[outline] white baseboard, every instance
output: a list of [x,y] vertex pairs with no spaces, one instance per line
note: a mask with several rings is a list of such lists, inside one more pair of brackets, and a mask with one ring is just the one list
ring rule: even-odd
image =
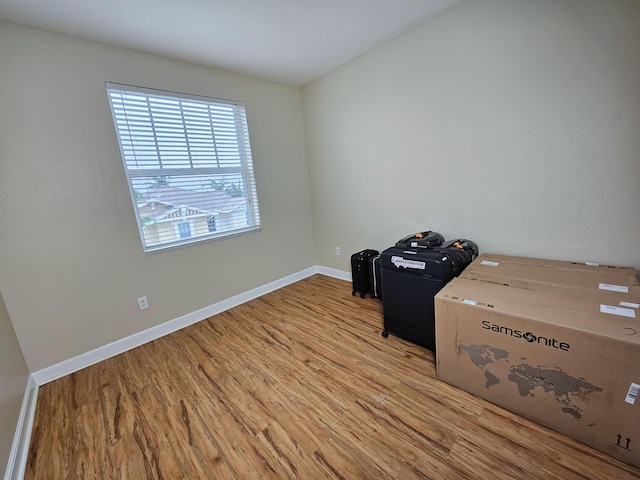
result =
[[275,290],[296,282],[317,273],[342,279],[352,280],[350,273],[324,267],[315,266],[309,268],[209,306],[132,335],[37,371],[32,374],[38,385],[42,385],[124,352],[222,312]]
[[14,437],[5,473],[4,480],[22,480],[25,472],[28,456],[31,436],[35,414],[39,386],[32,375],[30,375],[26,387]]
[[318,269],[317,273],[343,280],[351,282],[352,280],[352,276],[351,272],[348,272],[340,270],[327,267],[317,266],[316,268]]

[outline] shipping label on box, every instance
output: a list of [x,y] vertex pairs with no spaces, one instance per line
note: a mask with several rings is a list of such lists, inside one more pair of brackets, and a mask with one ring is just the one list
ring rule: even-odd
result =
[[438,378],[494,403],[636,466],[640,466],[640,401],[636,401],[640,379],[640,323],[637,319],[597,312],[586,313],[568,309],[551,307],[555,300],[536,295],[514,299],[504,297],[504,290],[494,285],[483,285],[458,279],[439,292],[435,299],[436,315],[436,357]]

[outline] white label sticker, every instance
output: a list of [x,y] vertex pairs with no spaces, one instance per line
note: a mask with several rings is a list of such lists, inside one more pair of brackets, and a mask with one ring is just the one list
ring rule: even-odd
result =
[[638,394],[640,391],[640,386],[639,384],[631,383],[629,390],[626,397],[625,402],[634,405],[637,398]]
[[610,284],[600,283],[599,285],[599,289],[623,293],[628,293],[628,287],[626,286],[614,285]]
[[394,265],[398,268],[406,268],[424,270],[426,269],[426,263],[421,261],[409,260],[402,257],[396,256],[392,256],[391,260]]
[[600,312],[603,313],[621,316],[632,318],[636,318],[635,311],[631,309],[613,306],[606,305],[600,304]]
[[464,301],[463,299],[463,303],[469,305],[477,305],[477,301],[469,300],[465,299]]
[[483,260],[481,263],[481,265],[496,266],[500,265],[499,264],[499,262],[498,262]]
[[600,265],[599,263],[595,262],[585,262],[585,265],[588,266],[592,266],[596,267]]
[[638,309],[640,308],[640,304],[636,303],[627,302],[621,301],[619,304],[620,306],[625,307]]

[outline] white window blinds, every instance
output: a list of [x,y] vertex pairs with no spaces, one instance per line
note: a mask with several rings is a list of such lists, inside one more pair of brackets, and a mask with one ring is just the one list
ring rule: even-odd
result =
[[245,109],[242,103],[117,84],[107,82],[106,87],[143,246],[146,252],[252,231],[260,228],[260,218]]

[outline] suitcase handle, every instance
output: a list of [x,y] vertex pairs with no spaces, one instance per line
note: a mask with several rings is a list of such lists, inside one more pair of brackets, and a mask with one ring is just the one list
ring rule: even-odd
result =
[[395,245],[407,245],[413,247],[418,246],[420,241],[427,239],[431,242],[438,242],[438,244],[442,244],[444,241],[444,237],[438,232],[429,230],[409,235],[397,241]]
[[[454,272],[454,276],[458,276],[462,270],[459,270],[456,260],[452,258],[450,253],[447,248],[443,248],[426,245],[417,245],[410,248],[418,248],[430,250],[435,252],[440,253],[447,257],[447,259],[451,262]],[[409,252],[404,252],[407,253]]]

